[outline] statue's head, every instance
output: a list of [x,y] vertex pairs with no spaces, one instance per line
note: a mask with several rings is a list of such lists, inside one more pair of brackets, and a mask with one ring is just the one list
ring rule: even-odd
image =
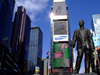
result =
[[83,26],[84,25],[84,21],[82,20],[80,20],[79,23],[80,26]]

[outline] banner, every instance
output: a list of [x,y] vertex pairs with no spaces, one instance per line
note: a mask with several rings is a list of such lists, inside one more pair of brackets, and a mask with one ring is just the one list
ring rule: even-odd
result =
[[69,47],[67,43],[56,43],[54,44],[53,45],[53,66],[54,68],[65,67],[70,67],[70,54]]

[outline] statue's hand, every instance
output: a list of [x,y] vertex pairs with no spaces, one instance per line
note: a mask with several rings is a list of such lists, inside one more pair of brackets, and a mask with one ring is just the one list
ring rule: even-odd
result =
[[74,48],[75,46],[74,42],[72,40],[70,46]]

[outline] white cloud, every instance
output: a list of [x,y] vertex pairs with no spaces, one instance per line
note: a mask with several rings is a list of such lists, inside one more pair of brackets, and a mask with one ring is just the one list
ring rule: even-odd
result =
[[16,12],[19,5],[20,6],[24,6],[26,10],[26,12],[29,16],[31,19],[31,21],[34,21],[35,19],[36,14],[37,15],[45,9],[46,9],[47,5],[49,1],[50,0],[16,0],[15,4],[15,8],[14,12]]

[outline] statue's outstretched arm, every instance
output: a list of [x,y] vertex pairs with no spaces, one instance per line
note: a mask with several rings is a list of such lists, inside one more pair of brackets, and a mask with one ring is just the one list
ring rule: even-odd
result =
[[77,31],[75,29],[74,33],[73,38],[71,42],[71,47],[72,45],[74,49],[75,45],[77,39],[76,35],[77,37]]

